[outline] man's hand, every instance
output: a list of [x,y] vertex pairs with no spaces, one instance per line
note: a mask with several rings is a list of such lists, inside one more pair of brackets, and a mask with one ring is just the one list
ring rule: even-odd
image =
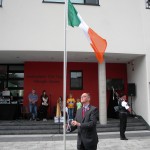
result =
[[129,108],[128,110],[131,114],[131,110],[132,111],[130,107]]
[[66,129],[68,126],[68,124],[65,124],[65,126],[63,124],[63,128],[64,130],[64,126]]
[[35,101],[32,101],[32,104],[35,104]]
[[32,104],[36,104],[37,103],[37,99],[36,101],[34,100],[33,99]]
[[80,123],[76,121],[72,121],[71,124],[74,126],[81,126],[81,124]]
[[29,102],[32,103],[32,101],[33,100],[29,99]]

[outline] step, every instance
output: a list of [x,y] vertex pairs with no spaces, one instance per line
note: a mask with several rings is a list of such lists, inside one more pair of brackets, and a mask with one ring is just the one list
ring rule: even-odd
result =
[[[50,130],[44,129],[38,130],[40,129],[36,130],[38,129],[27,129],[29,130],[25,129],[20,129],[22,130],[18,129],[17,130],[13,129],[11,130],[9,129],[5,130],[0,130],[0,135],[4,134],[3,135],[7,134],[5,135],[10,134],[55,134],[62,133],[63,131],[62,129],[58,130],[60,129]],[[114,127],[110,128],[97,128],[97,132],[114,132],[119,131],[119,127]],[[135,127],[127,127],[127,131],[136,131],[143,130],[147,130],[147,127],[145,126],[139,126]],[[73,132],[73,133],[77,133],[77,130]]]
[[[119,131],[119,127],[114,127],[110,128],[97,128],[97,132],[114,132]],[[138,126],[136,127],[127,127],[127,131],[135,131],[144,130],[148,130],[146,126]]]
[[63,132],[61,130],[61,132],[53,130],[1,130],[0,133],[0,135],[13,135],[28,134],[58,134]]
[[[103,128],[116,127],[120,125],[120,123],[113,123],[115,124],[111,124],[103,125],[97,124],[97,128]],[[127,123],[127,126],[145,126],[145,123],[141,122],[138,122],[134,123]]]
[[[56,134],[63,133],[63,123],[57,124],[59,123],[54,123],[54,121],[52,120],[48,120],[47,122],[39,121],[19,120],[15,120],[13,121],[0,121],[0,135],[7,135],[14,134],[12,135],[31,134]],[[127,127],[127,131],[135,131],[148,130],[148,127],[144,120],[141,118],[140,117],[138,118],[129,117],[128,120]],[[119,119],[108,119],[108,121],[107,125],[99,125],[101,124],[97,123],[97,131],[100,133],[110,132],[114,132],[119,131]],[[77,133],[77,130],[73,132],[73,133]]]
[[[61,128],[61,130],[63,126],[61,123],[60,125],[56,124],[36,124],[32,125],[34,124],[30,125],[23,124],[21,125],[9,125],[11,126],[7,125],[0,125],[0,130],[10,130],[12,129],[17,130],[21,130],[34,129],[32,130],[38,129],[40,130],[45,129],[50,130],[54,129],[58,129]],[[114,123],[116,124],[111,124],[103,125],[97,124],[97,128],[108,128],[119,127],[119,123]],[[138,122],[134,123],[128,123],[127,126],[130,127],[134,126],[135,127],[140,126],[144,126],[146,125],[142,122]]]

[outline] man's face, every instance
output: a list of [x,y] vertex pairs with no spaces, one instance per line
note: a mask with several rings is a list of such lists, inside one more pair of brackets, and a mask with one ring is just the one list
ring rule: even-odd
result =
[[120,98],[124,99],[126,102],[127,99],[126,95],[125,95]]
[[32,94],[35,94],[35,90],[32,90]]
[[3,89],[6,91],[8,91],[8,88]]
[[70,94],[70,98],[72,98],[72,94]]
[[86,103],[90,101],[90,96],[89,98],[88,94],[84,93],[81,95],[81,103]]

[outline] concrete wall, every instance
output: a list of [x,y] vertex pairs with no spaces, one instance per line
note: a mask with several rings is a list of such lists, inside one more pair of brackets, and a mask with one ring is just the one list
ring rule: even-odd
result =
[[[149,124],[150,124],[149,113],[150,106],[149,93],[149,87],[147,70],[146,61],[146,57],[144,56],[142,56],[133,61],[134,63],[134,71],[132,71],[132,67],[129,63],[127,67],[128,73],[128,83],[135,83],[136,87],[136,95],[137,96],[133,97],[133,109],[137,115],[141,115],[147,122]],[[129,100],[130,102],[130,98],[129,96]]]
[[[48,4],[42,3],[42,0],[4,0],[3,3],[3,8],[0,8],[0,39],[1,43],[0,46],[0,50],[49,50],[62,51],[64,46],[63,47],[64,37],[64,4]],[[87,24],[108,41],[108,47],[106,52],[121,53],[137,53],[141,54],[145,53],[145,49],[143,47],[144,42],[143,37],[141,8],[146,9],[141,7],[141,0],[100,0],[100,6],[93,6],[75,5],[75,6]],[[80,29],[74,29],[68,26],[68,50],[75,51],[92,51],[87,40],[84,35]]]
[[150,67],[148,67],[150,64],[150,19],[149,21],[150,15],[150,9],[142,9],[145,7],[145,3],[144,5],[142,0],[140,0],[141,9],[142,21],[143,38],[144,41],[143,48],[146,52],[147,63],[148,75],[148,80],[150,83]]

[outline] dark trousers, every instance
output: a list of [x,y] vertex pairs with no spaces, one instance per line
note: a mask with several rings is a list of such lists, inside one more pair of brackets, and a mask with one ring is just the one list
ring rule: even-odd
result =
[[97,150],[97,145],[92,146],[88,147],[90,146],[86,147],[85,147],[83,143],[81,141],[81,145],[77,145],[77,150]]
[[125,138],[125,134],[127,122],[127,113],[125,112],[120,112],[119,117],[120,115],[120,138]]
[[48,106],[41,105],[39,112],[39,119],[47,118],[47,114]]

